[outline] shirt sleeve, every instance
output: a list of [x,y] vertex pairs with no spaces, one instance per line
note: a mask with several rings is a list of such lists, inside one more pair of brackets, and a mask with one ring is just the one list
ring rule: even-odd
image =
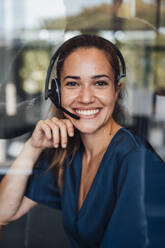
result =
[[32,200],[36,202],[53,208],[60,209],[61,209],[61,199],[57,184],[54,179],[53,171],[52,170],[46,171],[48,169],[49,165],[49,164],[44,153],[43,152],[35,165],[33,170],[32,175],[30,175],[24,195]]
[[123,248],[127,247],[140,248],[144,248],[148,247],[149,239],[148,241],[147,224],[147,219],[145,209],[145,202],[144,198],[145,190],[145,168],[146,154],[145,149],[140,149],[130,153],[126,156],[121,164],[120,172],[118,176],[117,191],[117,199],[115,208],[106,228],[104,236],[100,248],[107,248],[109,247],[114,248]]

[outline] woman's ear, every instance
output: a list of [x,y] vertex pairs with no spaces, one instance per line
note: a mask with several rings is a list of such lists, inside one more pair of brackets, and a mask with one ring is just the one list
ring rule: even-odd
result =
[[120,82],[118,82],[116,86],[116,93],[115,91],[116,97],[115,95],[116,99],[117,100],[119,94],[122,86],[122,83]]

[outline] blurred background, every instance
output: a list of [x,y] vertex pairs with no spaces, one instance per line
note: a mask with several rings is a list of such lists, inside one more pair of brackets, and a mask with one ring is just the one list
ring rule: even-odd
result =
[[[126,116],[124,125],[136,131],[139,135],[148,140],[161,158],[165,161],[165,69],[165,1],[161,0],[76,0],[57,0],[0,0],[0,179],[5,174],[31,133],[24,134],[28,129],[32,131],[37,121],[47,117],[50,102],[44,102],[43,93],[47,69],[52,54],[64,41],[73,36],[83,33],[98,34],[115,43],[121,51],[125,59],[127,70],[127,77],[123,80],[125,91],[123,102]],[[38,206],[19,220],[3,228],[0,244],[1,248],[14,247],[28,248],[47,247],[71,247],[63,230],[60,212],[43,206]],[[152,234],[150,248],[165,248],[165,195],[165,190],[164,175],[159,175],[159,172],[155,170],[152,175],[155,182],[149,194],[157,190],[159,197],[155,200],[156,204],[148,207],[149,228]]]

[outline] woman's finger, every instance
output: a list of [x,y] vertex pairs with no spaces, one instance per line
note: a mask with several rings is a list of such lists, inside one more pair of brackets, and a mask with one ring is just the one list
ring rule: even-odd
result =
[[64,148],[66,148],[68,139],[67,127],[66,126],[62,121],[60,127],[61,142],[61,146]]
[[58,126],[59,128],[60,134],[60,138],[61,146],[64,148],[66,148],[68,139],[67,127],[65,123],[64,124],[63,120],[58,120],[55,118],[52,119],[52,120],[54,124]]
[[68,134],[71,138],[74,134],[74,127],[72,123],[69,119],[62,119],[62,120],[55,117],[54,116],[51,120],[47,119],[48,120],[43,120],[39,121],[36,127],[35,138],[36,139],[37,137],[38,141],[36,141],[36,143],[40,142],[47,147],[52,147],[53,145],[56,149],[59,145],[60,142],[63,148],[66,148],[68,140]]
[[46,120],[47,126],[48,124],[51,130],[52,134],[52,136],[53,144],[55,148],[58,148],[60,140],[60,133],[59,135],[60,131],[59,126],[51,120]]
[[72,123],[69,119],[63,119],[64,124],[65,123],[67,127],[67,131],[69,136],[72,137],[74,136],[74,127]]
[[45,135],[48,140],[51,140],[52,137],[52,133],[50,128],[48,124],[47,126],[47,123],[45,121],[41,121],[38,127],[38,132],[44,132]]

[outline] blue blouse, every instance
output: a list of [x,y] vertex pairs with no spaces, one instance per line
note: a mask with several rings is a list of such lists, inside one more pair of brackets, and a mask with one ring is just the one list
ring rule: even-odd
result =
[[74,248],[128,248],[144,248],[148,246],[149,242],[147,227],[146,201],[147,201],[145,181],[146,176],[145,172],[147,166],[158,166],[164,174],[165,170],[164,163],[148,144],[143,142],[141,139],[126,128],[121,128],[115,135],[111,141],[104,155],[92,184],[80,210],[78,212],[78,198],[82,166],[82,157],[84,149],[83,146],[77,153],[71,165],[68,165],[67,160],[64,167],[64,185],[62,194],[60,196],[57,185],[54,184],[53,171],[45,172],[49,165],[45,155],[43,153],[34,168],[33,173],[29,179],[26,191],[25,196],[37,202],[54,208],[61,209],[63,218],[64,227],[69,238]]

